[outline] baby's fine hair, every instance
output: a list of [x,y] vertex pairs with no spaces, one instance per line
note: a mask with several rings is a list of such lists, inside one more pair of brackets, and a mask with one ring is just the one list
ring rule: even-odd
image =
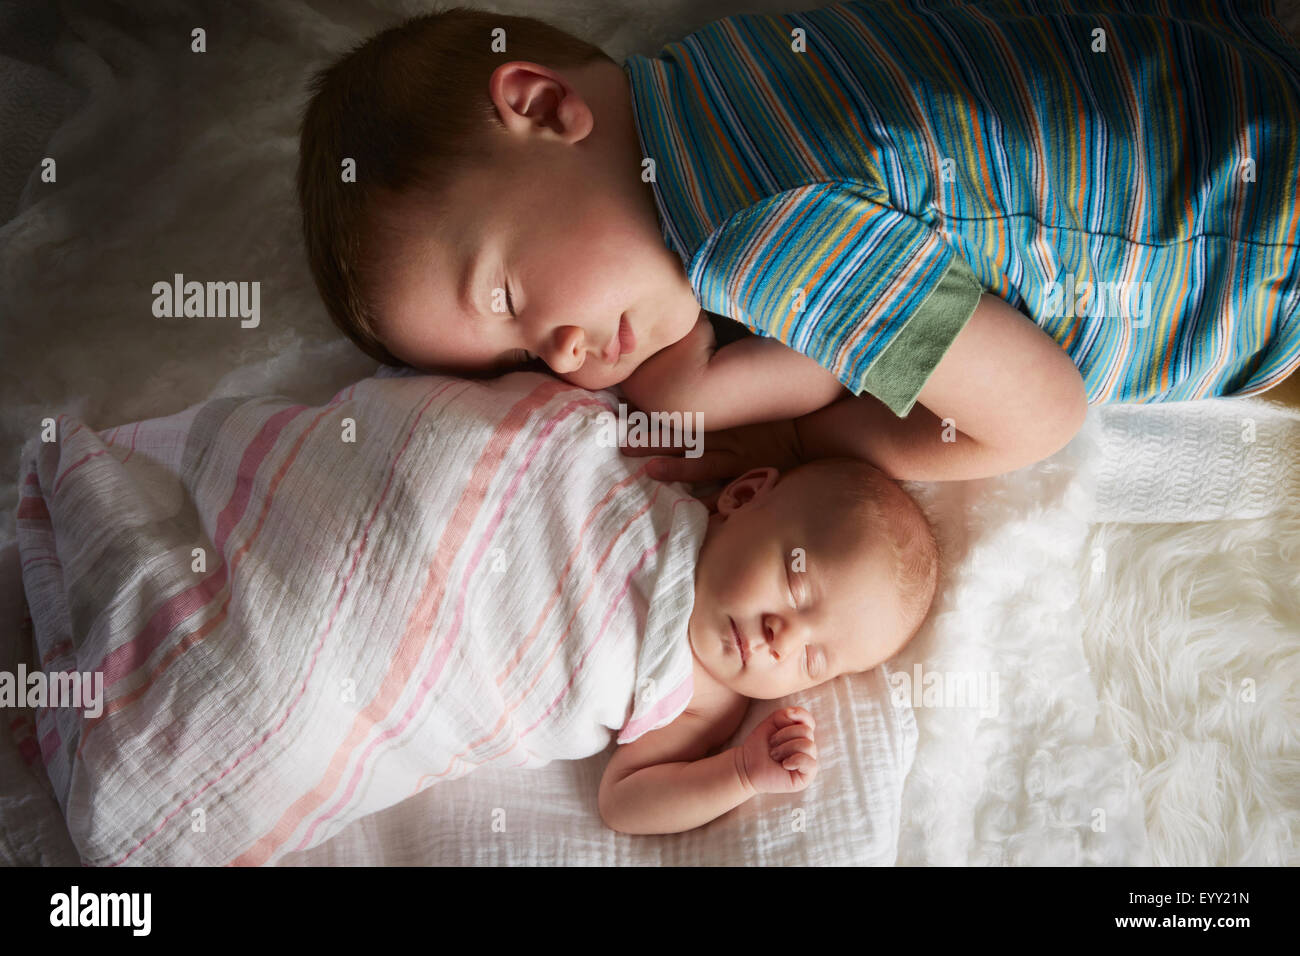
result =
[[370,292],[378,264],[373,242],[379,223],[376,208],[418,189],[432,205],[446,202],[453,177],[487,155],[489,132],[501,128],[487,90],[491,74],[500,64],[522,59],[555,69],[576,68],[599,58],[614,63],[601,49],[535,19],[453,8],[410,18],[371,37],[313,76],[301,125],[297,188],[310,270],[332,321],[368,356],[388,365],[406,365],[390,353],[378,337]]
[[828,517],[851,533],[877,535],[887,542],[892,553],[896,587],[904,617],[905,638],[898,647],[905,647],[924,624],[937,593],[941,560],[939,547],[930,522],[914,499],[896,482],[870,464],[851,458],[823,458],[804,463],[786,473],[784,481],[797,474],[806,477],[818,475],[828,480],[818,490],[819,501]]

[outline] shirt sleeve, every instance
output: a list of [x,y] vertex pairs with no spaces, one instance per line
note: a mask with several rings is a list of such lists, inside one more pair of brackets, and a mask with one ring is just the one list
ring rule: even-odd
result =
[[769,196],[727,219],[701,246],[689,263],[688,275],[704,309],[733,318],[763,336],[772,337],[817,361],[855,394],[871,393],[901,417],[909,412],[924,385],[973,312],[983,290],[977,278],[939,232],[917,218],[871,198],[865,183],[832,182],[812,184]]

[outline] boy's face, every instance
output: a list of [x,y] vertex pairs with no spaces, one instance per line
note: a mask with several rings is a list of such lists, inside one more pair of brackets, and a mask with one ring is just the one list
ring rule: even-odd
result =
[[793,474],[779,483],[775,468],[753,469],[727,486],[721,495],[697,564],[694,608],[687,628],[694,655],[707,672],[724,685],[748,698],[776,699],[820,684],[839,675],[868,670],[897,653],[905,638],[890,546],[884,540],[869,540],[853,530],[860,524],[826,512],[818,494],[819,476]]
[[507,371],[536,355],[564,380],[592,390],[623,382],[644,359],[688,334],[701,311],[678,257],[663,242],[650,185],[640,180],[641,162],[626,77],[620,68],[603,62],[560,74],[535,64],[507,63],[496,69],[488,86],[504,129],[492,132],[490,160],[456,177],[442,218],[421,198],[402,199],[384,217],[395,234],[379,244],[386,277],[377,284],[378,333],[392,354],[416,367],[444,371]]

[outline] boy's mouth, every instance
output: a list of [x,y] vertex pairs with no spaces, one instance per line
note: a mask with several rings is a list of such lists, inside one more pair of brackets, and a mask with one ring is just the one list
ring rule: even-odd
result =
[[624,312],[620,317],[620,322],[615,334],[610,339],[603,356],[606,362],[610,364],[617,362],[622,355],[631,352],[635,347],[637,341]]

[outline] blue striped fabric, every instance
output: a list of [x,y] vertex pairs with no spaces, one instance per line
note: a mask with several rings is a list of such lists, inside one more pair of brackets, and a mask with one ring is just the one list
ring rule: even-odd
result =
[[1300,366],[1300,207],[1300,48],[1288,40],[1269,6],[1245,2],[1008,2],[978,3],[846,3],[784,16],[744,15],[717,21],[650,57],[632,56],[625,63],[643,152],[655,162],[653,187],[666,243],[679,255],[703,307],[780,340],[820,362],[856,393],[874,393],[900,415],[910,410],[922,385],[987,289],[1020,308],[1066,349],[1083,373],[1090,401],[1154,401],[1261,392]]

